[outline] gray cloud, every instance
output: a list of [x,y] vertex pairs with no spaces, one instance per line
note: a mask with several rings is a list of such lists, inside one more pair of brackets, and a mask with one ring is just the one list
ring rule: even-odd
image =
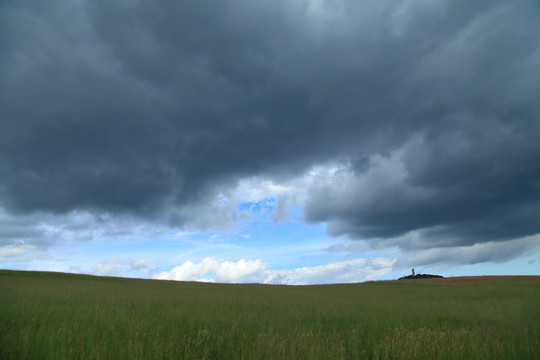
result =
[[43,214],[32,214],[20,216],[14,216],[0,210],[0,264],[6,261],[25,262],[40,259],[46,259],[52,256],[46,251],[55,241],[46,230],[42,226],[42,221],[48,217]]
[[[330,234],[369,239],[411,250],[436,245],[452,246],[515,238],[540,232],[540,108],[536,98],[540,91],[540,11],[537,3],[529,1],[442,1],[435,3],[419,1],[290,1],[262,3],[242,0],[223,1],[211,6],[201,2],[161,1],[159,5],[146,1],[7,1],[0,3],[0,205],[10,213],[90,211],[97,213],[128,214],[182,226],[206,227],[213,216],[190,218],[190,209],[200,214],[220,190],[235,186],[239,180],[248,176],[293,177],[316,165],[331,161],[351,164],[331,181],[312,187],[306,207],[306,219],[311,222],[328,221]],[[225,208],[215,211],[217,222],[227,225],[238,215]],[[426,239],[416,244],[395,240],[414,230]]]
[[[305,211],[308,221],[315,222],[328,221],[328,232],[333,235],[342,235],[371,241],[374,246],[398,246],[405,251],[436,246],[452,246],[491,241],[503,241],[540,232],[540,216],[538,178],[538,167],[534,161],[527,162],[527,157],[536,157],[540,150],[520,149],[522,154],[505,155],[514,140],[510,136],[508,141],[494,141],[493,149],[482,154],[476,149],[470,151],[469,147],[477,147],[480,140],[466,144],[467,151],[460,149],[463,145],[456,142],[444,151],[437,152],[423,141],[416,141],[387,158],[379,157],[373,160],[374,165],[366,172],[358,174],[353,169],[345,168],[322,180],[311,188]],[[415,238],[403,236],[413,231],[417,232]],[[445,161],[445,156],[454,159]]]
[[13,216],[0,211],[0,247],[11,246],[31,246],[41,249],[45,249],[50,245],[51,241],[46,232],[39,228],[39,224],[43,218],[41,215]]
[[432,264],[474,264],[488,262],[502,263],[528,253],[532,249],[537,249],[540,244],[540,237],[536,236],[501,242],[492,242],[477,244],[470,246],[459,246],[451,248],[434,248],[411,252],[399,258],[395,265],[397,267],[424,266]]
[[276,200],[276,205],[274,209],[269,215],[270,219],[274,225],[284,221],[288,218],[290,209],[288,202],[289,200],[287,195],[279,195]]

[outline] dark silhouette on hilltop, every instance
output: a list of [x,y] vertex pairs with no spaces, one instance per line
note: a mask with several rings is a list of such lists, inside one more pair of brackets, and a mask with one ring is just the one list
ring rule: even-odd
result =
[[399,278],[398,280],[409,279],[415,279],[432,278],[442,278],[444,277],[440,275],[424,274],[416,274],[414,275],[410,275]]
[[432,278],[440,278],[444,277],[439,275],[425,274],[416,274],[414,268],[412,268],[411,273],[411,275],[405,276],[398,279],[398,280],[407,279],[413,279]]

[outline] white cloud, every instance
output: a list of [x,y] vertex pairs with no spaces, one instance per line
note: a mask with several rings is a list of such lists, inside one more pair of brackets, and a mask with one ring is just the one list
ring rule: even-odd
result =
[[236,262],[226,261],[220,264],[220,266],[216,273],[216,282],[237,282],[241,281],[243,282],[256,281],[259,275],[260,274],[265,272],[269,267],[269,265],[265,263],[260,259],[254,260],[246,260],[242,259]]
[[108,276],[114,275],[118,275],[122,272],[122,268],[118,265],[116,261],[112,259],[107,259],[100,263],[95,264],[92,269],[94,274]]
[[364,252],[370,251],[370,246],[366,241],[356,240],[350,240],[348,241],[342,241],[334,243],[323,250],[330,252],[331,253],[344,253],[348,255],[357,254]]
[[368,280],[372,280],[391,271],[395,259],[381,258],[370,258],[368,259],[357,259],[311,267],[304,267],[295,269],[271,271],[269,275],[264,282],[274,284],[304,285],[309,284],[338,283],[343,283],[360,282]]
[[[174,268],[170,272],[165,271],[153,276],[154,279],[163,279],[185,281],[213,281],[234,283],[235,282],[247,282],[256,280],[256,275],[266,270],[269,266],[259,259],[255,260],[246,260],[242,259],[236,262],[226,261],[219,261],[214,257],[206,257],[202,262],[196,264],[188,261]],[[215,279],[209,279],[204,276],[215,274]]]
[[53,257],[47,252],[32,244],[27,244],[22,241],[19,241],[14,244],[4,246],[0,246],[0,262],[12,261],[19,262],[28,262],[34,260],[38,260],[49,259]]
[[148,268],[152,267],[152,264],[144,260],[134,260],[136,261],[131,261],[130,264],[129,263],[131,269],[135,270],[139,270]]
[[214,257],[207,257],[200,263],[195,263],[188,261],[174,268],[170,271],[166,271],[153,275],[153,279],[161,279],[187,281],[212,281],[228,283],[241,283],[252,282],[272,284],[287,284],[294,285],[336,283],[359,282],[374,279],[391,271],[394,260],[386,258],[357,259],[311,267],[306,267],[283,270],[272,270],[269,265],[260,259],[254,260],[248,260],[242,259],[236,262],[228,261],[219,261]]
[[286,183],[278,184],[268,179],[257,177],[252,177],[250,178],[242,179],[235,190],[227,194],[230,199],[242,202],[256,202],[266,198],[280,195],[287,194],[294,190],[295,186]]
[[153,272],[155,268],[154,264],[145,260],[140,259],[138,260],[134,260],[118,258],[110,258],[102,261],[102,262],[94,264],[92,268],[92,272],[97,275],[108,276],[114,276],[128,274],[137,274],[142,271]]

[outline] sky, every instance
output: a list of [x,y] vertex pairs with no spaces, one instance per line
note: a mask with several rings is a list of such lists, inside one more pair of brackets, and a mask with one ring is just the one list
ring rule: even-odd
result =
[[125,277],[234,283],[317,284],[396,279],[412,271],[446,276],[540,274],[540,2],[531,0],[291,0],[157,1],[135,0],[0,0],[0,268],[67,272]]

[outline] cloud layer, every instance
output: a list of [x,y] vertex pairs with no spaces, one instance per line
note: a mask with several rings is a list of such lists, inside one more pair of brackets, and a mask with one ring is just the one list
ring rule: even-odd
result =
[[96,264],[95,263],[92,269],[92,273],[99,275],[112,276],[125,275],[127,274],[132,276],[134,275],[141,275],[141,272],[145,272],[152,273],[155,269],[155,265],[147,261],[141,259],[137,260],[124,259],[120,258],[110,258]]
[[303,285],[312,284],[360,282],[373,279],[378,276],[384,275],[390,271],[394,260],[383,258],[357,259],[317,266],[283,270],[277,270],[271,269],[270,265],[259,259],[255,260],[248,260],[242,259],[235,262],[218,260],[214,257],[208,257],[198,264],[187,261],[169,271],[165,271],[154,275],[153,279],[189,281],[206,281],[226,283],[248,283],[253,282],[271,284]]
[[[129,216],[171,226],[204,230],[234,226],[240,215],[234,204],[215,202],[223,193],[233,191],[248,178],[270,179],[277,184],[304,177],[317,166],[335,166],[337,170],[311,181],[304,200],[306,222],[326,222],[331,235],[367,240],[373,247],[397,246],[405,252],[511,241],[540,233],[540,91],[540,6],[534,1],[404,1],[370,0],[253,2],[242,0],[227,0],[209,6],[203,2],[150,1],[5,1],[0,3],[0,205],[10,217],[85,212],[116,217]],[[40,234],[16,235],[43,239],[16,243],[0,230],[5,252],[33,247],[45,249],[47,239]],[[276,194],[277,206],[269,216],[276,225],[288,217],[290,194]],[[261,264],[245,263],[246,269]]]

